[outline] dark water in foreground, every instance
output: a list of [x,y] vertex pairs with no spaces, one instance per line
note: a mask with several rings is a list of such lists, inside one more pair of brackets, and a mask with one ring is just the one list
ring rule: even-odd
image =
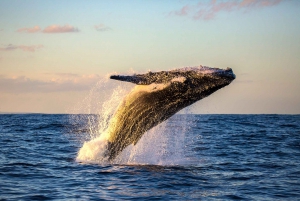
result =
[[83,200],[155,200],[236,200],[300,200],[300,115],[188,115],[185,119],[175,115],[167,124],[170,133],[176,126],[185,124],[182,119],[191,123],[183,142],[185,149],[184,155],[190,159],[183,163],[168,165],[142,164],[92,164],[76,162],[76,155],[90,131],[85,127],[87,118],[82,118],[82,121],[70,121],[69,115],[53,115],[31,114],[15,115],[0,115],[0,200],[46,200],[50,199]]

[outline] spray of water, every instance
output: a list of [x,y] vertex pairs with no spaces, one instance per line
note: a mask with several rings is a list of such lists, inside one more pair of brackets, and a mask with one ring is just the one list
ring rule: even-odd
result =
[[[115,82],[106,78],[99,81],[95,87],[90,92],[83,102],[78,105],[79,109],[88,115],[80,116],[86,119],[87,136],[83,137],[84,141],[83,145],[79,151],[76,159],[78,162],[91,163],[108,163],[108,160],[104,156],[107,149],[107,141],[105,137],[109,122],[120,102],[130,91],[133,85],[122,82]],[[167,165],[173,165],[186,163],[184,155],[185,135],[189,126],[186,121],[187,115],[177,115],[146,132],[136,145],[130,145],[115,159],[111,162],[117,164],[144,164]],[[190,111],[186,109],[182,113],[186,114]]]

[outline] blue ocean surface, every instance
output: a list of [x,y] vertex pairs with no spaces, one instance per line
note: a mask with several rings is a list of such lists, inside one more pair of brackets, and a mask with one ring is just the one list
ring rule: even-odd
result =
[[0,122],[0,200],[119,200],[300,200],[300,115],[200,115],[188,114],[176,115],[164,123],[163,132],[157,129],[144,136],[138,144],[139,148],[138,152],[127,151],[131,159],[127,158],[113,163],[91,162],[77,161],[77,154],[84,142],[92,138],[90,121],[97,122],[97,115],[62,115],[40,114],[1,114]]

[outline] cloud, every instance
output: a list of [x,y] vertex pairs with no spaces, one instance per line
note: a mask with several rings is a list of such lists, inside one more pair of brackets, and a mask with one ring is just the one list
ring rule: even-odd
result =
[[25,76],[7,77],[3,75],[0,75],[0,92],[9,93],[47,93],[51,92],[74,91],[81,91],[88,90],[99,81],[101,77],[95,74],[89,75],[81,75],[65,73],[60,73],[56,74],[48,74],[53,76],[55,76],[47,80],[41,80],[31,79]]
[[48,75],[53,75],[66,78],[70,77],[68,78],[72,77],[75,78],[73,77],[78,77],[76,78],[80,77],[80,75],[73,73],[58,73],[52,74],[54,73],[48,73]]
[[40,30],[42,29],[38,26],[35,26],[31,28],[21,28],[17,30],[17,32],[22,33],[34,33],[42,31]]
[[43,33],[62,33],[75,32],[79,32],[79,29],[70,25],[66,25],[62,26],[58,25],[51,25],[47,27],[43,30]]
[[19,46],[10,44],[4,47],[0,48],[0,51],[11,51],[19,49],[23,51],[30,52],[35,52],[35,51],[44,47],[43,45],[34,45],[30,46],[22,45],[17,45]]
[[41,32],[45,33],[60,33],[75,32],[79,32],[79,29],[70,25],[66,25],[62,26],[58,25],[51,25],[42,30],[39,26],[35,25],[37,26],[35,26],[31,28],[21,28],[17,30],[17,32],[22,33],[35,33],[43,31]]
[[40,49],[44,47],[43,45],[31,46],[20,45],[19,47],[18,45],[18,48],[24,51],[30,52],[34,52],[38,49]]
[[103,24],[98,24],[100,25],[95,25],[94,28],[98,31],[102,31],[100,32],[112,30],[111,28]]
[[183,7],[178,11],[175,11],[174,14],[180,16],[184,16],[188,15],[189,11],[191,10],[190,6],[187,5]]
[[4,47],[2,47],[1,46],[0,51],[10,51],[18,49],[18,46],[17,46],[10,44]]
[[201,2],[195,5],[187,5],[183,6],[180,10],[170,12],[169,14],[171,15],[182,16],[187,16],[192,18],[195,20],[210,20],[215,19],[216,16],[221,12],[229,12],[241,10],[246,11],[253,9],[255,9],[274,6],[284,1],[285,0],[243,0],[233,1],[215,0],[211,0],[210,3],[201,3]]

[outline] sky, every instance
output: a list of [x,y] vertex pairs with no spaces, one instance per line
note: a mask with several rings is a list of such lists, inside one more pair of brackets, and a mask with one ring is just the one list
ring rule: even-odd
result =
[[[31,0],[0,0],[0,112],[13,113],[72,113],[73,108],[81,104],[91,104],[84,101],[104,78],[113,73],[125,73],[169,70],[189,66],[197,66],[201,65],[222,68],[231,67],[236,75],[236,79],[230,85],[193,105],[191,109],[192,113],[207,114],[300,114],[300,1],[296,0],[184,0],[147,0],[143,1],[127,0],[104,1],[90,0],[53,0],[49,1]],[[99,87],[98,93],[107,93],[111,88]]]

